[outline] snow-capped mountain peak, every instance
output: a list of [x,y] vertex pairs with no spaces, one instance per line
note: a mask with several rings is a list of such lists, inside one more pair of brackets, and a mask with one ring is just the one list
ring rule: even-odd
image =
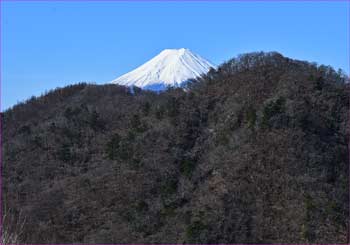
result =
[[210,68],[215,66],[208,61],[198,55],[193,53],[188,49],[183,48],[179,49],[165,49],[156,56],[134,70],[123,75],[112,81],[112,83],[128,86],[137,86],[146,89],[157,90],[161,90],[169,86],[173,86],[177,87],[188,80],[199,76],[208,72]]

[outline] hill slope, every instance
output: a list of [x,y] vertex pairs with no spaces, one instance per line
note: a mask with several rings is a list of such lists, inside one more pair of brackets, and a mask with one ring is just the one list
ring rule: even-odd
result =
[[133,94],[125,87],[114,85],[95,85],[81,84],[55,90],[42,97],[34,98],[3,113],[3,184],[4,202],[14,217],[20,212],[27,219],[21,241],[32,243],[288,243],[347,243],[347,234],[349,170],[347,144],[349,140],[348,116],[349,106],[349,88],[342,75],[331,68],[285,58],[277,53],[253,53],[240,56],[227,62],[201,79],[190,84],[187,93],[180,89],[171,89],[159,94],[136,89]]

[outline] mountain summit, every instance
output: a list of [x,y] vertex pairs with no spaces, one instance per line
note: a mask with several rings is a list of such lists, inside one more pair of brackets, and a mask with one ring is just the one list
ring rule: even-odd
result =
[[208,72],[210,68],[215,66],[208,61],[198,55],[193,53],[188,49],[182,48],[180,49],[166,49],[153,58],[134,70],[119,77],[111,82],[113,83],[128,86],[135,86],[146,89],[155,90],[162,90],[169,86],[177,87],[182,85],[182,84],[190,79],[197,77]]

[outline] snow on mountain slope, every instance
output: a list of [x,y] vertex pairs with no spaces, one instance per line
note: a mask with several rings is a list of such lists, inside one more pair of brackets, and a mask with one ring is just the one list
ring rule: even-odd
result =
[[164,89],[168,86],[173,86],[177,87],[188,80],[199,76],[208,72],[210,68],[215,66],[203,58],[198,55],[193,53],[188,49],[180,48],[182,49],[166,49],[152,59],[130,72],[123,75],[112,81],[112,83],[128,86],[135,86],[152,90],[160,90]]

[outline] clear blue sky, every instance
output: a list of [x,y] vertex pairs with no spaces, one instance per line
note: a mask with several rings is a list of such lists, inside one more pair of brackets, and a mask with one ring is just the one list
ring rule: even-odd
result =
[[82,81],[95,82],[99,84],[109,81],[145,62],[166,48],[188,48],[213,62],[218,64],[241,53],[256,51],[277,51],[289,57],[330,65],[337,69],[341,68],[349,73],[348,47],[349,13],[349,2],[195,2],[43,2],[5,2],[1,1],[1,56],[2,110],[28,98],[32,95],[39,95],[49,89]]

